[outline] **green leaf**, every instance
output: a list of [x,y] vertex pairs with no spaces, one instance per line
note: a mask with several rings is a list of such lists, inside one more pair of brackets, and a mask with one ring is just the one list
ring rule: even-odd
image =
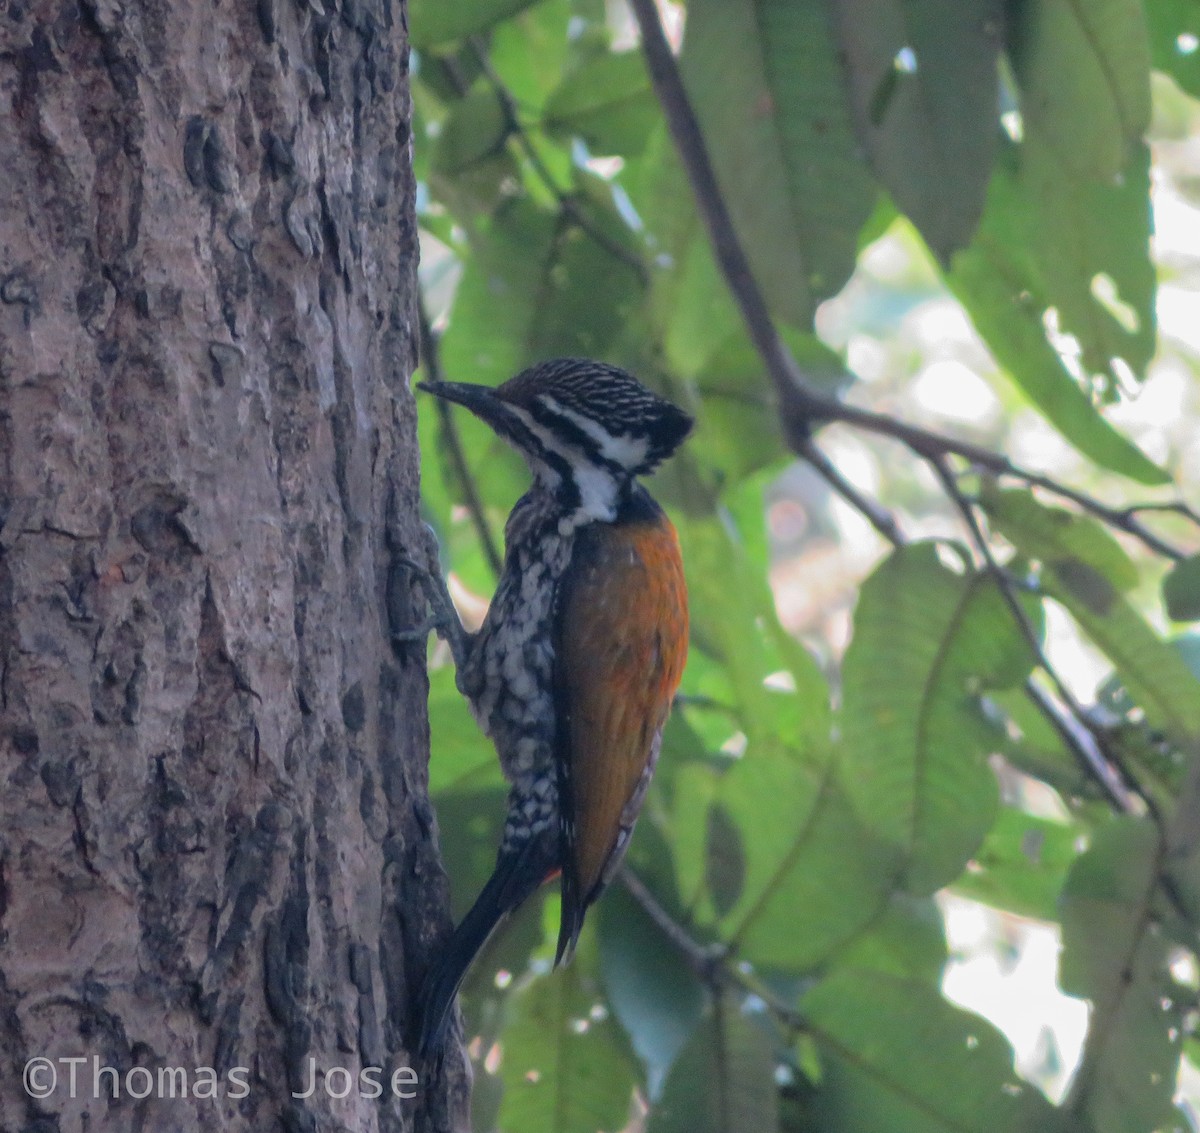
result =
[[607,1012],[595,973],[594,949],[583,939],[571,964],[537,980],[515,997],[515,1017],[505,1031],[502,1069],[506,1087],[498,1124],[502,1129],[544,1130],[548,1133],[595,1133],[599,1129],[620,1129],[626,1122],[636,1075],[630,1051],[618,1024]]
[[646,1129],[650,1133],[775,1133],[779,1120],[774,1054],[770,1037],[760,1022],[743,1014],[733,996],[718,1001],[710,1017],[699,1027],[668,1076],[660,1102],[653,1107]]
[[1116,177],[1125,166],[1129,150],[1141,141],[1150,119],[1149,52],[1144,12],[1140,0],[1032,0],[1013,9],[1019,14],[1010,34],[1010,55],[1020,90],[1020,103],[1025,137],[1037,137],[1061,160],[1074,177],[1104,181]]
[[1200,38],[1200,7],[1192,0],[1148,0],[1145,7],[1154,67],[1171,75],[1181,88],[1194,97],[1200,95],[1200,53],[1195,45]]
[[1002,807],[996,821],[973,860],[974,867],[963,874],[954,884],[955,892],[992,906],[1025,916],[1053,922],[1057,917],[1059,893],[1068,870],[1077,856],[1078,829],[1064,823],[1037,817],[1009,807]]
[[469,3],[449,3],[444,0],[409,0],[407,18],[412,46],[420,50],[483,32],[493,25],[530,6],[535,0],[473,0]]
[[705,467],[720,478],[723,500],[740,520],[752,509],[761,520],[765,488],[781,474],[789,462],[776,409],[767,396],[755,397],[736,390],[737,382],[732,382],[730,392],[715,388],[705,391],[696,416],[696,425],[691,443],[703,450]]
[[1025,278],[1012,261],[1007,246],[981,233],[975,245],[957,256],[948,281],[1002,368],[1036,407],[1073,447],[1102,467],[1148,485],[1167,483],[1169,477],[1133,444],[1108,423],[1067,370],[1044,334],[1043,307],[1031,293],[1012,284]]
[[837,955],[836,963],[839,967],[877,971],[908,980],[922,982],[932,988],[939,988],[947,953],[943,916],[934,898],[915,898],[902,892],[892,894],[882,911],[872,922],[869,928]]
[[648,1068],[648,1087],[651,1098],[658,1095],[666,1075],[700,1022],[705,1006],[704,988],[690,968],[680,961],[679,951],[621,886],[615,886],[598,907],[601,975],[611,1006],[636,1051]]
[[798,766],[784,757],[745,757],[729,771],[720,784],[719,798],[740,834],[746,860],[746,878],[741,897],[721,922],[722,933],[739,954],[758,966],[801,972],[810,970],[848,942],[875,917],[896,880],[897,869],[891,849],[862,825],[847,802],[844,790],[833,775]]
[[[768,749],[781,748],[802,754],[825,748],[830,720],[828,684],[811,656],[779,626],[773,598],[760,566],[751,560],[727,516],[694,518],[685,514],[676,516],[688,583],[693,645],[717,662],[717,669],[734,694],[739,721],[750,741],[751,756],[759,743]],[[794,693],[764,683],[772,676],[793,684]],[[685,678],[685,689],[704,692]]]
[[1044,781],[1066,799],[1100,798],[1100,789],[1093,779],[1082,769],[1076,756],[1066,747],[1060,734],[1022,688],[992,693],[987,699],[993,711],[992,720],[996,733],[996,749],[1017,769]]
[[537,359],[558,356],[604,356],[641,300],[641,280],[632,268],[616,259],[588,235],[560,215],[544,212],[527,199],[512,201],[472,234],[472,255],[466,264],[442,343],[443,368],[450,378],[496,385]]
[[676,919],[687,919],[679,893],[674,857],[679,851],[672,819],[673,777],[671,769],[660,759],[656,775],[650,787],[625,863],[631,873],[635,874],[649,890],[653,892],[661,905]]
[[447,117],[433,147],[431,172],[449,177],[458,175],[502,147],[508,135],[507,120],[500,102],[490,87],[481,87],[472,91],[454,105]]
[[[644,155],[631,164],[633,175],[625,181],[635,205],[646,224],[648,248],[653,252],[650,312],[671,373],[694,380],[703,395],[700,406],[700,429],[706,427],[705,411],[716,397],[719,412],[703,444],[704,451],[741,449],[741,440],[720,435],[725,418],[734,413],[733,429],[745,428],[745,451],[750,469],[758,469],[784,451],[773,439],[780,436],[778,418],[759,355],[748,338],[743,319],[715,262],[708,237],[693,208],[689,185],[664,129],[655,130]],[[782,336],[810,382],[833,394],[854,380],[841,357],[812,332],[783,326]],[[761,443],[765,434],[772,437],[770,445]]]
[[[712,342],[705,344],[704,321],[699,308],[689,309],[689,297],[680,295],[679,314],[698,319],[690,329],[678,318],[669,332],[680,337],[672,358],[677,366],[691,350],[700,369],[687,369],[701,395],[695,434],[691,444],[705,454],[705,464],[721,477],[721,498],[736,512],[740,502],[761,514],[764,495],[793,459],[785,444],[776,401],[765,381],[761,360],[739,325],[711,354]],[[791,330],[783,337],[809,383],[826,392],[838,392],[853,380],[840,356],[814,335]],[[746,523],[739,523],[739,530],[746,530]]]
[[1175,564],[1163,582],[1163,595],[1167,610],[1172,619],[1178,621],[1191,621],[1200,620],[1200,555],[1194,555]]
[[[1113,358],[1123,358],[1135,376],[1143,369],[1154,339],[1153,277],[1148,258],[1148,218],[1144,191],[1139,197],[1134,190],[1145,174],[1143,151],[1126,174],[1134,186],[1063,181],[1061,173],[1035,152],[1029,170],[1017,175],[1015,153],[1009,151],[992,177],[984,218],[972,245],[955,256],[947,280],[1002,368],[1046,418],[1078,450],[1103,467],[1150,485],[1168,481],[1166,474],[1105,420],[1047,337],[1047,312],[1053,306],[1081,339],[1087,361],[1095,363],[1108,382],[1116,381]],[[1123,303],[1129,304],[1136,327],[1130,332],[1096,295],[1097,277],[1108,276]]]
[[480,76],[482,71],[479,58],[468,45],[455,45],[454,49],[443,53],[425,53],[419,56],[414,71],[414,99],[427,120],[436,122],[443,118],[438,106],[454,104]]
[[442,342],[442,364],[448,378],[497,385],[520,370],[526,359],[526,346],[533,334],[542,284],[551,266],[558,220],[525,201],[515,201],[496,215],[478,240],[473,241],[473,254],[466,264]]
[[873,971],[840,969],[807,992],[800,1005],[821,1053],[823,1075],[813,1106],[815,1128],[843,1133],[1000,1133],[1056,1128],[1052,1109],[1035,1089],[1015,1078],[1009,1044],[990,1023],[950,1005],[925,983]]
[[560,232],[552,265],[537,295],[538,311],[527,348],[529,360],[558,356],[604,357],[621,338],[643,299],[642,282],[638,274],[627,264],[617,259],[579,227],[570,224]]
[[705,847],[705,874],[706,884],[718,916],[723,916],[735,907],[745,889],[746,871],[745,853],[739,829],[728,813],[718,801],[714,801],[707,812]]
[[494,747],[475,722],[465,698],[456,689],[453,665],[448,664],[428,670],[430,689],[428,704],[431,739],[428,789],[431,795],[456,788],[485,789],[490,788],[503,789],[503,781]]
[[522,117],[538,114],[547,97],[559,81],[569,58],[572,45],[569,32],[572,16],[570,0],[541,0],[532,7],[497,27],[491,37],[487,54],[492,66],[520,109]]
[[916,544],[894,553],[863,585],[855,618],[855,635],[843,661],[843,723],[845,784],[860,818],[904,855],[908,887],[916,894],[929,893],[956,877],[982,840],[995,814],[998,787],[984,757],[993,749],[992,736],[984,724],[978,697],[987,690],[1018,685],[1031,670],[1032,656],[1000,595],[984,576],[955,574],[939,562],[934,544]]
[[450,879],[455,920],[460,919],[467,911],[493,871],[506,813],[507,792],[501,785],[474,789],[468,783],[451,790],[442,790],[435,801],[440,831],[445,833],[439,840],[442,860]]
[[741,316],[716,265],[708,237],[695,209],[690,186],[666,128],[662,124],[653,131],[642,155],[630,163],[623,182],[637,211],[645,223],[647,248],[653,253],[649,311],[658,340],[662,343],[669,369],[683,377],[694,377],[721,345],[744,330]]
[[593,153],[629,155],[641,152],[661,116],[640,51],[619,54],[605,53],[597,56],[570,73],[548,99],[544,113],[544,128],[551,133],[579,134]]
[[872,210],[875,192],[859,155],[847,111],[829,13],[823,4],[794,3],[789,0],[694,0],[689,6],[685,40],[680,66],[734,222],[769,305],[781,319],[804,329],[810,325],[815,303],[839,291],[854,268],[857,233]]
[[1200,737],[1200,684],[1176,651],[1162,639],[1128,601],[1119,598],[1108,610],[1098,612],[1085,600],[1081,600],[1071,583],[1060,570],[1051,569],[1045,580],[1047,592],[1064,603],[1090,638],[1112,661],[1126,689],[1153,725],[1162,728],[1184,746]]
[[1041,504],[1031,492],[1022,489],[1000,490],[986,485],[980,499],[994,523],[1029,558],[1045,562],[1072,562],[1100,577],[1117,593],[1128,593],[1138,582],[1137,568],[1114,536],[1097,521],[1070,511]]
[[1150,152],[1145,143],[1134,146],[1118,178],[1096,182],[1070,175],[1058,153],[1033,137],[1020,147],[1020,183],[1015,204],[1027,221],[1026,246],[1037,274],[1032,282],[1047,304],[1057,312],[1060,330],[1079,339],[1083,371],[1102,383],[1102,392],[1110,396],[1129,375],[1141,380],[1157,346],[1156,301],[1156,271],[1151,257]]
[[1059,980],[1065,993],[1082,997],[1099,995],[1103,1004],[1121,996],[1120,982],[1132,955],[1147,932],[1151,900],[1157,878],[1159,839],[1152,823],[1123,817],[1101,827],[1088,851],[1077,860],[1061,896],[1064,945]]
[[622,249],[622,271],[630,271],[629,259],[640,265],[634,272],[638,289],[635,306],[630,308],[623,333],[616,336],[615,358],[621,364],[641,374],[660,368],[660,354],[656,343],[652,345],[647,336],[648,327],[646,293],[649,275],[645,262],[645,234],[637,218],[630,216],[626,196],[615,183],[577,164],[571,166],[572,203],[585,216],[590,228],[589,238],[596,242],[603,240],[610,246]]
[[1078,859],[1067,880],[1062,897],[1063,949],[1059,982],[1067,993],[1087,997],[1094,1007],[1082,1060],[1067,1101],[1070,1109],[1087,1117],[1088,1128],[1100,1133],[1126,1133],[1133,1129],[1162,1128],[1180,1120],[1171,1103],[1174,1092],[1182,1013],[1175,988],[1168,977],[1166,940],[1155,924],[1158,915],[1152,908],[1158,877],[1160,848],[1154,824],[1144,819],[1119,818],[1100,830],[1090,850]]
[[665,123],[661,123],[654,131],[643,155],[629,164],[629,172],[623,181],[638,214],[644,221],[656,252],[667,259],[671,271],[663,272],[665,279],[670,279],[681,260],[681,253],[696,232],[701,232],[700,220],[696,212],[687,177]]
[[740,858],[744,874],[744,855],[739,836],[737,845],[729,848],[710,847],[708,813],[714,805],[719,785],[719,777],[714,768],[691,764],[675,771],[672,775],[669,825],[677,887],[683,902],[690,910],[707,898],[708,871],[709,859],[725,852]]
[[1200,684],[1178,651],[1162,640],[1122,593],[1129,579],[1120,559],[1112,553],[1112,539],[1093,519],[1038,504],[1027,492],[985,492],[983,500],[996,528],[1025,555],[1042,561],[1042,584],[1047,593],[1065,605],[1087,635],[1111,659],[1126,690],[1154,727],[1161,728],[1185,746],[1200,737]]
[[659,286],[659,307],[666,316],[663,338],[668,358],[679,373],[685,376],[696,376],[711,360],[720,347],[743,332],[743,324],[715,260],[706,234],[697,226],[682,253],[678,269],[672,272],[670,289]]
[[873,168],[901,211],[908,215],[938,259],[945,263],[952,252],[968,243],[978,223],[995,151],[998,86],[997,59],[1000,40],[1001,5],[998,0],[835,0],[838,46],[847,73],[856,129],[869,153]]

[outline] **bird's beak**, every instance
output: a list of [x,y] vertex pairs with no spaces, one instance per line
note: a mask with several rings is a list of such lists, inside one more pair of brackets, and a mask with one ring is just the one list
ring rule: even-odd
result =
[[464,406],[485,422],[495,428],[507,415],[507,409],[502,399],[498,398],[493,387],[467,383],[425,381],[417,383],[417,388],[445,400]]

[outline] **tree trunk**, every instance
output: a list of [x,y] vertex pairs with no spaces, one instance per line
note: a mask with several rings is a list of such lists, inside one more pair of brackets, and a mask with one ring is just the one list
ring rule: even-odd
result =
[[422,559],[413,402],[406,382],[415,362],[415,227],[403,0],[82,0],[8,0],[0,9],[0,935],[0,1130],[445,1129],[465,1122],[465,1071],[408,1066],[409,1006],[429,942],[445,918],[445,883],[430,839],[423,649],[392,651],[389,627],[418,620],[399,554]]

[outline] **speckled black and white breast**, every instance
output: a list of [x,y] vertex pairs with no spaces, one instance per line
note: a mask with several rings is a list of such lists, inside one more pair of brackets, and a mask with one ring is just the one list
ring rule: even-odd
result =
[[549,501],[531,491],[515,506],[506,530],[507,553],[504,570],[483,625],[473,645],[465,683],[476,720],[495,743],[503,772],[510,782],[547,772],[552,781],[555,734],[555,708],[553,698],[553,620],[559,583],[570,562],[574,541],[573,526],[564,530]]

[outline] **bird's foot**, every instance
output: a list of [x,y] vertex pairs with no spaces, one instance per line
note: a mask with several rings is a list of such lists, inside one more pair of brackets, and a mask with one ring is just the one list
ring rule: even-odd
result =
[[393,552],[392,559],[393,569],[405,572],[416,579],[424,596],[430,612],[429,616],[415,625],[398,625],[393,621],[391,636],[392,642],[399,647],[423,642],[430,632],[437,632],[449,645],[457,670],[461,673],[464,669],[471,636],[463,625],[440,569],[436,551],[436,538],[426,525],[433,569],[408,556]]

